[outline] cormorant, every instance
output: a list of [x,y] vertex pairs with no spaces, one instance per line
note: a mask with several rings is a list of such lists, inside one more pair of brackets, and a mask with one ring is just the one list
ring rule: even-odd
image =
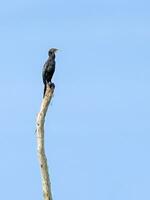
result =
[[43,81],[44,85],[44,91],[43,98],[44,96],[46,91],[46,87],[47,83],[50,84],[52,83],[51,80],[55,71],[55,52],[59,49],[53,48],[51,48],[48,52],[48,56],[49,56],[47,61],[46,62],[43,67],[42,74]]

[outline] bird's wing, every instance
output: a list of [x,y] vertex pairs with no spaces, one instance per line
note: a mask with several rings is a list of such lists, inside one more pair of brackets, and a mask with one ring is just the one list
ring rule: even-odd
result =
[[48,61],[47,60],[43,67],[42,72],[43,83],[45,84],[46,82],[45,81],[46,77],[46,73],[48,65]]

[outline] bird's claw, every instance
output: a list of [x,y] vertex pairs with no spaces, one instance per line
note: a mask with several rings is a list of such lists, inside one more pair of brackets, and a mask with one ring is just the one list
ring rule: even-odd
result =
[[51,82],[52,83],[49,83],[50,88],[54,88],[53,89],[55,88],[55,84]]

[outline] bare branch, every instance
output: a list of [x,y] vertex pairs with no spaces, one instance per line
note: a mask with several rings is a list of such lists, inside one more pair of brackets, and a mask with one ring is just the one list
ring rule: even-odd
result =
[[49,177],[47,161],[45,153],[44,140],[44,126],[45,118],[48,108],[50,102],[53,96],[54,90],[54,85],[53,83],[50,87],[47,83],[46,91],[45,95],[42,101],[40,111],[37,116],[36,122],[37,144],[38,157],[40,166],[41,173],[42,185],[44,200],[52,200],[52,196],[50,179]]

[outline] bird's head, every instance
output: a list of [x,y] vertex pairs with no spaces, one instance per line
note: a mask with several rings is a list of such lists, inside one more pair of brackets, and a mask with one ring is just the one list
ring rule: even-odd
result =
[[56,53],[58,50],[57,48],[51,48],[48,52],[48,54],[49,56]]

